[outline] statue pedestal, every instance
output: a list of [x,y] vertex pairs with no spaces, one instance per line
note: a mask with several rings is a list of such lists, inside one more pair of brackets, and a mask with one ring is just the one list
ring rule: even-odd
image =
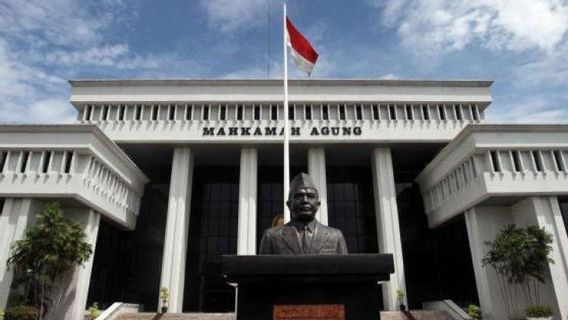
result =
[[357,320],[380,319],[380,286],[378,282],[388,281],[390,274],[394,272],[393,257],[389,254],[352,254],[350,255],[295,255],[233,256],[223,256],[224,274],[228,283],[237,286],[237,320],[292,320],[296,319]]

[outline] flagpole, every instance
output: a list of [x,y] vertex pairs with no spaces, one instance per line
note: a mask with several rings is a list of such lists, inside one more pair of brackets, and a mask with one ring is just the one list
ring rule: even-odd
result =
[[[284,90],[284,203],[288,200],[289,187],[290,179],[289,156],[289,129],[288,94],[288,74],[287,51],[286,36],[287,28],[286,30],[287,7],[286,0],[283,0],[283,47]],[[290,214],[289,210],[285,204],[284,207],[284,222],[286,223],[290,221]]]

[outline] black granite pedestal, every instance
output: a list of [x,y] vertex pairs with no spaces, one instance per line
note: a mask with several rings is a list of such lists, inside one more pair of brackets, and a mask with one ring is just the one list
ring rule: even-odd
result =
[[346,320],[359,320],[380,319],[380,286],[378,282],[388,281],[390,274],[394,272],[392,254],[353,254],[351,255],[307,255],[223,256],[224,275],[229,283],[237,286],[237,320],[274,320],[274,306],[299,306],[303,305],[320,306],[340,305],[344,310]]

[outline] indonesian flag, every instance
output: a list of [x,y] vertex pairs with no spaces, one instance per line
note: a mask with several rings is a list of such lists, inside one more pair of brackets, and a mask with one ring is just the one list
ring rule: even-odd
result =
[[286,17],[286,35],[287,45],[291,48],[291,52],[296,64],[297,68],[307,73],[310,75],[313,69],[318,58],[318,54],[313,47],[309,41],[299,32],[288,17]]

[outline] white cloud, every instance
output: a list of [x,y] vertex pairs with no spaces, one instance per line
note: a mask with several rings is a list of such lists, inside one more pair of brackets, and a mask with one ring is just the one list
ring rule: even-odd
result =
[[120,10],[123,6],[120,1],[105,1],[101,3],[97,2],[66,0],[27,0],[25,1],[4,1],[0,6],[0,32],[7,35],[11,38],[20,40],[34,46],[40,46],[49,44],[63,46],[75,46],[91,45],[99,42],[103,39],[101,31],[107,29],[115,14],[123,15],[126,11]]
[[68,101],[69,87],[65,78],[79,73],[83,70],[99,73],[110,72],[116,76],[116,70],[139,70],[143,72],[150,69],[158,70],[165,65],[170,66],[175,63],[188,64],[171,55],[156,56],[133,53],[125,43],[109,43],[107,39],[110,33],[136,15],[134,1],[127,2],[132,7],[127,7],[124,0],[80,1],[74,0],[29,0],[25,1],[0,1],[0,81],[0,122],[68,122],[74,120],[76,112]]
[[268,0],[201,0],[200,2],[207,14],[207,16],[212,25],[224,32],[236,31],[236,29],[240,28],[253,26],[265,21],[265,19],[259,19],[259,17],[266,17],[266,13],[268,9]]
[[514,75],[516,82],[523,87],[546,86],[544,87],[552,88],[557,86],[561,88],[564,94],[568,89],[568,42],[564,42],[559,49],[535,60],[524,64],[517,68]]
[[[568,123],[568,111],[564,108],[558,108],[557,103],[566,103],[566,99],[562,100],[562,97],[554,97],[551,99],[547,96],[542,96],[534,95],[529,97],[520,95],[515,97],[511,96],[507,97],[507,102],[503,103],[497,102],[487,110],[487,119],[491,121],[521,123]],[[553,104],[551,101],[557,101]]]
[[461,50],[467,46],[475,43],[490,49],[505,49],[515,51],[534,49],[544,52],[553,52],[562,41],[568,29],[568,3],[564,0],[476,0],[369,0],[373,6],[381,9],[383,21],[387,26],[396,28],[401,38],[402,44],[422,54],[426,52],[431,55]]

